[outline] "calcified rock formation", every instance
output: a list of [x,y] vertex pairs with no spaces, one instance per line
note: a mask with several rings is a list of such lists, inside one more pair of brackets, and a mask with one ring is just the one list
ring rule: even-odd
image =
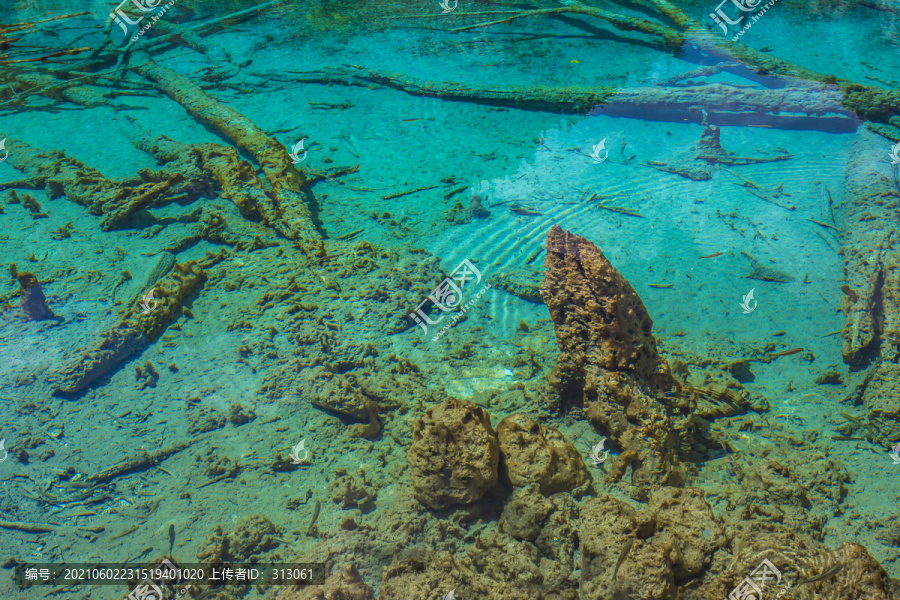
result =
[[589,482],[591,478],[584,462],[574,445],[565,438],[556,428],[543,426],[525,415],[517,413],[504,418],[497,426],[497,435],[503,462],[501,476],[505,483],[518,487],[523,487],[536,482],[541,492],[548,496],[559,492],[570,491]]
[[900,219],[900,197],[896,173],[888,158],[889,147],[876,135],[863,129],[859,132],[851,154],[846,176],[844,201],[836,207],[835,214],[842,231],[842,254],[844,258],[846,284],[842,307],[847,319],[843,331],[843,359],[853,369],[860,369],[874,363],[873,371],[867,378],[862,391],[862,402],[871,410],[869,419],[880,433],[878,443],[900,438],[900,303],[900,230],[896,227]]
[[412,476],[415,497],[431,508],[442,509],[455,505],[464,505],[478,501],[498,480],[499,448],[488,412],[470,402],[449,398],[446,402],[428,410],[426,415],[413,424],[413,443],[409,448],[407,457]]
[[651,330],[653,321],[636,293],[593,243],[553,226],[547,237],[546,273],[541,291],[554,323],[561,354],[556,366],[548,378],[563,404],[583,404],[588,420],[603,433],[607,433],[624,450],[611,468],[610,476],[617,480],[631,463],[634,484],[657,483],[680,485],[674,454],[678,436],[673,419],[676,413],[689,415],[692,403],[665,394],[679,389],[667,363],[659,354]]

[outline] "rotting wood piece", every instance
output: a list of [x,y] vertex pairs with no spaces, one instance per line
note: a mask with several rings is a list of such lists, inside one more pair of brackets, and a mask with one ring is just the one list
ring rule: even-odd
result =
[[103,211],[104,215],[101,221],[101,230],[108,231],[115,229],[133,213],[154,206],[174,186],[184,181],[184,177],[179,173],[175,173],[166,178],[166,180],[158,183],[148,183],[140,186],[124,197],[121,202]]
[[29,533],[44,533],[53,532],[59,529],[62,526],[55,525],[37,524],[0,520],[0,528],[17,530]]
[[40,94],[48,98],[61,102],[68,102],[88,108],[102,107],[106,108],[113,107],[119,109],[138,108],[128,106],[114,105],[98,91],[82,82],[61,80],[46,74],[34,72],[27,72],[22,69],[4,68],[2,72],[3,80],[11,85],[15,83],[13,99],[3,103],[21,105],[27,96],[17,94],[21,91]]
[[767,266],[747,252],[743,251],[741,253],[751,264],[751,272],[745,277],[752,279],[763,281],[779,283],[788,283],[794,281],[794,277],[778,270]]
[[889,448],[900,436],[900,312],[900,196],[896,171],[885,158],[884,144],[876,134],[861,128],[850,152],[842,202],[834,206],[835,223],[840,227],[847,293],[842,294],[841,307],[846,319],[843,331],[842,357],[853,371],[867,369],[863,382],[853,394],[865,409],[866,418],[861,421],[880,433],[871,440]]
[[124,183],[107,178],[103,173],[60,151],[41,151],[20,140],[9,138],[8,146],[16,150],[15,155],[10,155],[8,163],[24,173],[32,189],[42,189],[51,199],[64,196],[76,203],[87,208],[91,214],[102,217],[101,226],[104,231],[120,228],[130,215],[136,211],[170,203],[168,193],[184,183],[184,177],[179,174],[160,175],[148,170],[142,171],[136,181]]
[[[47,62],[48,55],[36,56],[23,59],[10,59],[9,49],[18,50],[17,44],[23,34],[34,32],[37,25],[41,24],[90,14],[90,11],[60,15],[36,21],[26,21],[15,23],[0,23],[0,47],[3,53],[0,57],[0,66],[12,63],[33,62]],[[76,49],[68,49],[52,53],[51,56],[63,56],[88,50],[91,48],[78,48]],[[41,50],[45,48],[38,46],[30,46],[18,45],[22,48],[29,48],[29,51]]]
[[239,147],[253,156],[262,169],[272,188],[272,196],[277,217],[271,224],[281,235],[296,242],[305,253],[316,256],[325,256],[325,251],[321,238],[305,200],[306,177],[292,162],[285,147],[275,139],[271,138],[247,117],[211,97],[187,77],[170,69],[149,62],[133,69],[156,85],[158,89],[183,106],[186,111],[201,122],[210,126],[230,139]]
[[[673,28],[635,17],[627,17],[599,8],[578,3],[572,3],[562,7],[542,9],[536,9],[513,13],[506,17],[500,19],[452,29],[449,31],[456,33],[493,25],[508,23],[517,19],[534,16],[551,16],[563,14],[578,14],[591,16],[607,21],[616,28],[623,31],[637,31],[662,38],[667,46],[678,47],[683,43],[682,33]],[[463,13],[459,16],[476,16],[480,13]],[[485,14],[497,14],[489,12]]]
[[[838,89],[843,96],[841,104],[863,119],[867,119],[890,124],[890,119],[897,114],[900,103],[900,92],[860,84],[828,74],[820,73],[783,59],[778,58],[739,42],[725,40],[716,33],[709,32],[701,23],[689,16],[679,8],[666,0],[642,0],[653,6],[685,32],[685,41],[698,47],[702,50],[731,62],[743,63],[735,68],[728,67],[724,69],[741,77],[745,65],[754,69],[758,75],[782,77],[791,80],[800,79],[825,84],[828,90]],[[566,4],[581,5],[577,0],[559,0]]]
[[[702,50],[731,62],[737,61],[754,69],[758,75],[776,76],[792,80],[800,79],[828,85],[828,89],[839,89],[843,96],[841,104],[862,118],[887,123],[897,114],[900,103],[900,91],[889,91],[878,87],[863,85],[828,74],[820,73],[783,59],[771,55],[741,43],[729,40],[709,31],[699,22],[688,15],[678,7],[666,0],[642,0],[646,3],[653,6],[685,32],[685,41],[698,47]],[[737,69],[725,68],[740,76],[744,67],[740,65]],[[568,5],[582,5],[576,0],[559,0]]]
[[224,48],[203,38],[196,32],[181,25],[165,20],[160,20],[154,24],[154,28],[157,32],[167,34],[171,37],[177,38],[190,48],[207,56],[212,63],[233,63],[232,57]]
[[897,349],[900,343],[900,252],[897,248],[900,234],[896,225],[900,219],[900,195],[897,191],[897,175],[883,155],[884,151],[875,134],[860,129],[848,163],[844,200],[835,206],[835,217],[841,231],[845,278],[854,295],[844,295],[841,306],[846,318],[843,332],[843,360],[855,370],[880,357],[895,364]]

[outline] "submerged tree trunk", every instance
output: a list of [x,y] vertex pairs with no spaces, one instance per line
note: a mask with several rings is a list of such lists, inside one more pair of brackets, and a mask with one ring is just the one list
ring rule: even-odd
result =
[[342,69],[335,68],[306,72],[289,71],[301,75],[300,82],[368,86],[374,83],[403,91],[411,95],[513,108],[575,114],[590,114],[647,119],[702,122],[704,109],[711,125],[768,125],[788,128],[821,130],[834,132],[855,130],[859,122],[852,112],[841,106],[841,92],[808,86],[774,90],[756,89],[719,84],[685,86],[630,88],[571,86],[561,87],[541,85],[515,86],[478,86],[449,81],[423,81],[404,74],[375,71],[352,65]]
[[869,437],[873,443],[883,443],[900,438],[900,228],[900,196],[896,171],[889,163],[879,138],[873,133],[864,130],[859,132],[848,166],[844,201],[835,208],[836,218],[841,227],[842,253],[845,263],[846,286],[842,306],[846,321],[843,331],[843,359],[853,369],[860,369],[874,365],[858,394],[868,410]]
[[[685,53],[691,46],[698,51],[738,65],[722,68],[739,76],[764,81],[776,77],[781,84],[785,78],[792,85],[801,85],[803,81],[824,84],[823,93],[837,92],[839,103],[862,119],[895,126],[900,125],[900,92],[860,84],[828,74],[820,73],[707,31],[703,25],[666,0],[644,0],[644,4],[656,9],[677,27],[671,27],[634,17],[628,17],[603,9],[586,5],[576,0],[559,0],[563,6],[557,8],[504,12],[509,15],[499,19],[456,28],[450,31],[460,32],[534,16],[551,16],[565,14],[583,15],[603,20],[620,30],[640,32],[661,40],[663,46]],[[457,13],[457,16],[477,16],[479,13]],[[747,73],[748,67],[753,73]]]
[[183,106],[188,113],[201,122],[208,125],[230,139],[240,148],[252,155],[260,166],[272,187],[277,217],[272,224],[282,235],[297,242],[305,253],[316,256],[325,256],[321,237],[315,226],[304,196],[305,176],[293,164],[284,146],[276,140],[270,137],[248,118],[235,110],[216,101],[184,75],[152,63],[146,63],[134,69],[139,73],[156,84],[159,90]]

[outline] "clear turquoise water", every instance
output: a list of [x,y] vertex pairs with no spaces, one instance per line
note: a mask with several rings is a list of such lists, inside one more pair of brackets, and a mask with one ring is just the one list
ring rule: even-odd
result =
[[[477,536],[495,530],[509,490],[477,502],[485,511],[469,522],[451,511],[433,512],[413,498],[406,458],[414,422],[449,396],[473,401],[489,411],[493,425],[516,411],[560,430],[584,456],[598,491],[640,506],[625,487],[607,484],[585,451],[603,438],[576,409],[566,414],[508,391],[542,389],[559,353],[545,305],[507,292],[499,281],[541,282],[545,235],[553,224],[593,241],[636,290],[654,321],[654,334],[666,359],[688,363],[697,377],[738,384],[726,365],[750,358],[753,377],[739,386],[760,410],[714,422],[734,442],[728,455],[702,462],[697,480],[717,516],[749,503],[724,461],[730,455],[750,471],[774,451],[806,488],[835,483],[809,456],[822,454],[852,478],[840,503],[814,495],[804,530],[830,548],[859,542],[892,578],[900,578],[896,535],[897,471],[886,451],[900,440],[832,440],[847,433],[845,413],[864,419],[852,396],[867,371],[850,371],[841,356],[843,239],[827,199],[840,205],[856,142],[878,148],[897,188],[889,154],[894,141],[867,131],[864,117],[840,108],[825,114],[738,109],[710,91],[718,83],[758,93],[807,83],[756,74],[751,64],[665,82],[723,59],[689,44],[669,50],[645,34],[623,32],[587,15],[532,17],[457,34],[449,29],[505,16],[459,14],[559,6],[462,1],[445,16],[436,2],[364,3],[267,3],[239,18],[198,27],[254,6],[179,1],[131,47],[130,67],[150,61],[187,76],[211,97],[248,118],[288,153],[301,139],[308,154],[297,166],[308,176],[332,174],[304,191],[327,257],[309,256],[260,219],[244,219],[217,184],[200,182],[112,231],[102,231],[101,217],[66,196],[32,189],[40,152],[61,151],[127,189],[141,170],[169,170],[137,144],[162,135],[189,145],[237,143],[193,116],[134,71],[115,70],[119,56],[103,28],[112,3],[62,4],[5,0],[0,21],[10,24],[84,11],[88,14],[38,24],[4,47],[0,126],[8,157],[0,166],[3,189],[34,196],[41,208],[32,210],[3,191],[0,257],[37,276],[49,307],[60,319],[30,320],[20,305],[20,286],[13,276],[3,278],[0,332],[0,436],[9,455],[0,465],[4,574],[17,563],[143,562],[168,553],[181,561],[198,563],[219,525],[228,536],[249,516],[264,516],[277,530],[275,548],[252,555],[265,562],[354,562],[376,594],[396,551],[417,548],[464,555]],[[874,88],[895,89],[900,78],[897,5],[811,4],[780,0],[741,37],[741,43],[798,65]],[[148,277],[168,249],[179,264],[227,249],[162,334],[76,394],[54,395],[55,377],[112,329],[148,290]],[[488,96],[494,89],[610,87],[638,102],[614,101],[577,112],[415,95],[396,88],[422,81],[454,82]],[[408,317],[433,288],[466,259],[484,276],[461,290],[472,307],[436,342]],[[709,164],[696,158],[705,110],[725,152],[747,157],[791,156],[790,160],[742,165]],[[378,399],[382,431],[369,439],[355,435],[367,419],[334,410],[355,388]],[[184,449],[109,480],[82,500],[79,484],[124,460],[189,442]],[[395,73],[397,85],[312,83],[326,69],[353,69]],[[88,106],[57,98],[33,77],[66,78],[83,77],[95,102]],[[208,52],[159,41],[166,23],[202,31]],[[64,589],[53,598],[121,598],[129,592],[123,585]],[[725,40],[704,3],[679,4],[712,40]],[[340,482],[361,469],[353,484],[378,493],[371,507],[342,500]],[[748,255],[793,278],[786,284],[752,279]],[[349,383],[322,395],[308,375],[323,366]],[[608,10],[670,26],[652,7],[610,5]],[[211,213],[226,218],[228,239],[197,236]],[[657,98],[684,92],[689,80],[697,109],[683,110]],[[38,598],[46,592],[18,588],[0,575],[2,598]],[[709,171],[702,181],[656,168],[664,164]],[[284,464],[301,439],[311,456],[300,468]],[[222,597],[273,597],[276,590],[229,590]],[[805,351],[772,362],[757,359],[793,347]],[[264,179],[258,157],[242,148],[240,156]],[[6,63],[81,48],[51,61]],[[757,308],[745,315],[739,303],[753,289]],[[226,420],[236,403],[256,418]],[[209,415],[219,415],[219,427],[196,431]],[[839,384],[815,383],[831,371],[841,374]],[[467,210],[476,193],[488,214]],[[256,236],[269,248],[247,249]],[[35,523],[52,531],[24,531]],[[335,406],[313,405],[322,396]]]

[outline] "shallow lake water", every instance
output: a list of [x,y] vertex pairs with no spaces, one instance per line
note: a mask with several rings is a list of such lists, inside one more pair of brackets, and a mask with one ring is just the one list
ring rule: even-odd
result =
[[822,598],[900,599],[900,301],[900,58],[896,1],[758,2],[397,0],[385,1],[128,0],[121,3],[5,0],[0,12],[0,258],[0,598],[356,600]]

